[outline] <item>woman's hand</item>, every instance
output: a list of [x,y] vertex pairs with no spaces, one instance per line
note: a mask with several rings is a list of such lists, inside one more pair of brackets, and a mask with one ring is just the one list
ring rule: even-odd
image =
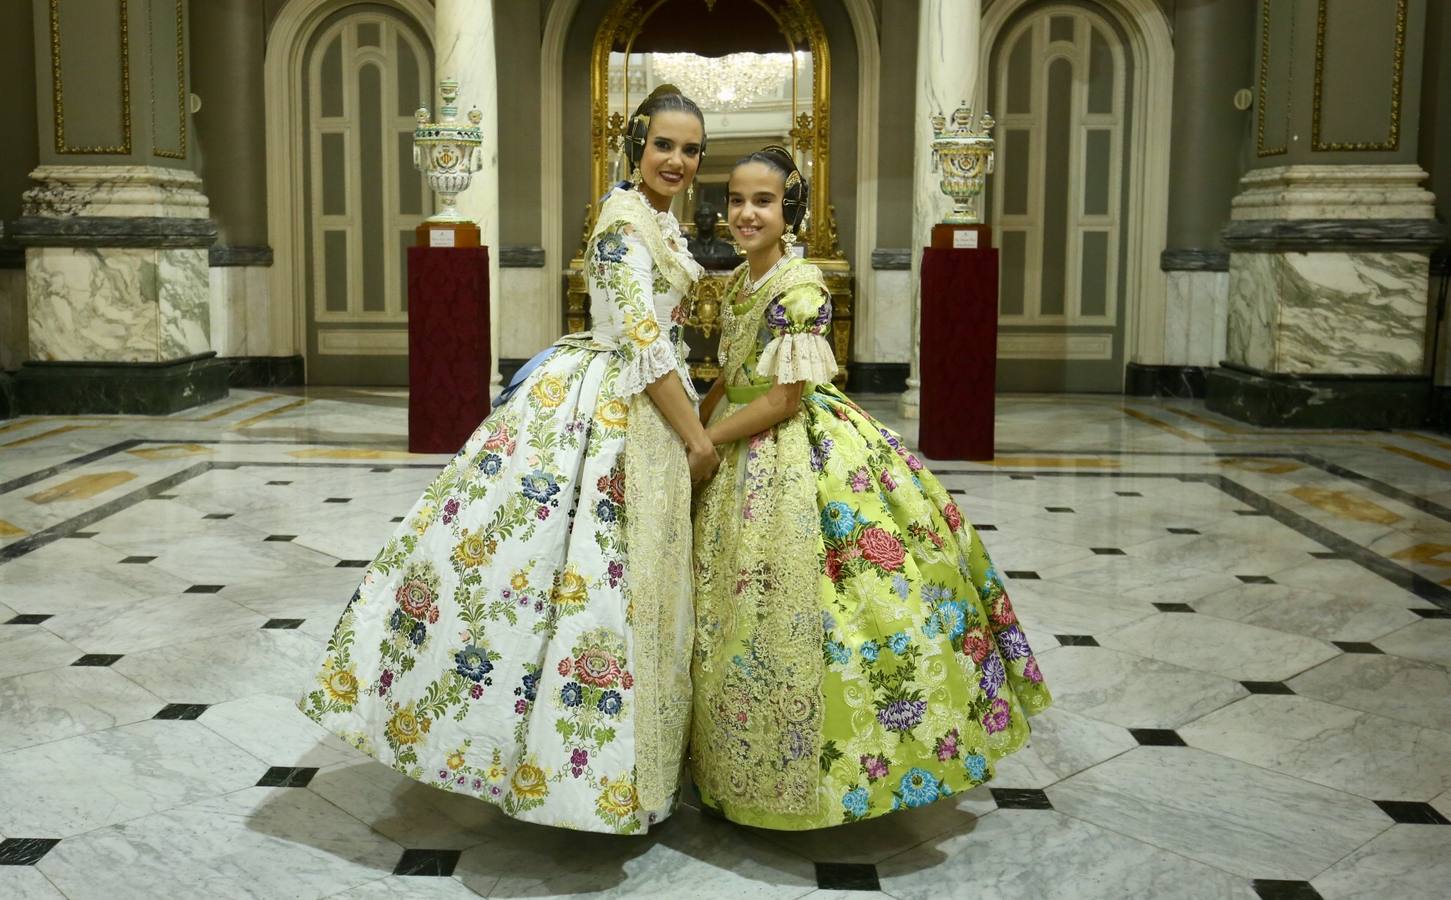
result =
[[698,447],[692,447],[687,450],[687,459],[692,483],[698,484],[707,480],[713,476],[720,463],[720,458],[714,446],[708,444]]

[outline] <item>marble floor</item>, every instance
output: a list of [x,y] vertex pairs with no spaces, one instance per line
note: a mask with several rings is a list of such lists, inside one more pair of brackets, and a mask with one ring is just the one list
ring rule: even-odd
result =
[[[407,781],[329,737],[292,708],[359,573],[445,458],[405,453],[406,396],[389,390],[234,391],[227,401],[168,417],[24,418],[0,422],[0,898],[404,898],[598,896],[734,898],[1243,898],[1446,897],[1451,883],[1451,439],[1416,432],[1267,432],[1220,419],[1195,403],[1086,396],[1014,396],[999,401],[996,461],[931,465],[980,529],[1009,585],[1058,702],[991,785],[923,809],[827,831],[792,834],[743,829],[686,807],[644,839],[577,834],[512,822],[485,804]],[[891,397],[864,401],[897,428]]]

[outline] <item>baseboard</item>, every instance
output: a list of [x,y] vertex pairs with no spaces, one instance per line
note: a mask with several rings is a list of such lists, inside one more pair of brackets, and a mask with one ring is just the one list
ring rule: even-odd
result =
[[229,367],[211,353],[161,363],[85,362],[26,362],[15,375],[18,413],[56,415],[99,414],[166,415],[227,397]]
[[1292,375],[1269,372],[1226,363],[1207,372],[1206,406],[1210,410],[1260,427],[1389,429],[1424,427],[1432,397],[1429,378],[1421,376],[1376,376],[1324,374]]
[[507,385],[511,380],[514,375],[528,360],[527,358],[500,358],[499,363],[499,370],[502,380],[502,384]]
[[1165,397],[1187,399],[1204,397],[1206,392],[1206,369],[1200,366],[1164,365],[1150,365],[1130,362],[1126,368],[1124,393],[1129,396],[1152,397]]
[[1430,414],[1428,425],[1435,430],[1442,433],[1451,434],[1451,385],[1434,385],[1431,390]]
[[266,356],[250,356],[224,357],[219,360],[229,367],[228,386],[236,388],[259,388],[289,386],[300,386],[305,384],[305,367],[302,355],[276,357]]
[[12,373],[0,370],[0,420],[8,419],[19,415],[18,398],[18,390],[15,377]]
[[850,393],[900,393],[905,390],[910,368],[908,363],[848,362],[847,367],[847,375],[846,390]]

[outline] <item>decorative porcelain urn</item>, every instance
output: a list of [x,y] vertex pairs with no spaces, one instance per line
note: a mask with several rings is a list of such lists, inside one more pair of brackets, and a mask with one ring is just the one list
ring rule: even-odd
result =
[[425,174],[430,187],[438,195],[441,209],[426,221],[438,223],[461,223],[469,221],[457,210],[457,196],[468,188],[473,173],[482,169],[482,151],[481,112],[475,107],[467,114],[467,123],[459,123],[457,106],[458,82],[452,78],[439,81],[442,104],[438,123],[429,123],[429,110],[423,106],[416,110],[413,153],[415,167]]
[[985,177],[994,171],[994,140],[990,135],[995,122],[986,111],[975,121],[971,107],[965,103],[953,113],[950,126],[941,114],[931,118],[934,139],[932,143],[934,169],[942,173],[940,189],[955,202],[953,209],[942,221],[949,225],[978,224],[981,220],[978,206],[985,184]]

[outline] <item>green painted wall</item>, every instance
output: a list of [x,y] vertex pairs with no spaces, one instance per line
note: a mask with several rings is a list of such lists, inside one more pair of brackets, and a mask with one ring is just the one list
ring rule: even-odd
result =
[[0,121],[5,122],[5,138],[0,143],[0,221],[8,222],[20,214],[21,194],[33,185],[28,176],[38,163],[36,84],[32,6],[27,2],[0,3],[0,82],[7,86],[0,92]]
[[1414,162],[1417,157],[1427,0],[1404,0],[1405,18],[1399,61],[1397,57],[1397,18],[1400,0],[1328,0],[1321,17],[1319,0],[1258,0],[1255,125],[1248,138],[1250,168],[1298,164],[1365,164]]
[[201,98],[202,108],[194,117],[197,147],[197,166],[219,233],[218,244],[236,246],[266,246],[267,236],[265,120],[263,74],[265,54],[265,24],[262,7],[253,0],[191,0],[192,78],[194,92]]
[[881,59],[880,71],[878,149],[878,222],[876,246],[886,248],[911,247],[913,142],[915,125],[915,84],[918,0],[891,0],[891,15],[879,15],[878,22]]

